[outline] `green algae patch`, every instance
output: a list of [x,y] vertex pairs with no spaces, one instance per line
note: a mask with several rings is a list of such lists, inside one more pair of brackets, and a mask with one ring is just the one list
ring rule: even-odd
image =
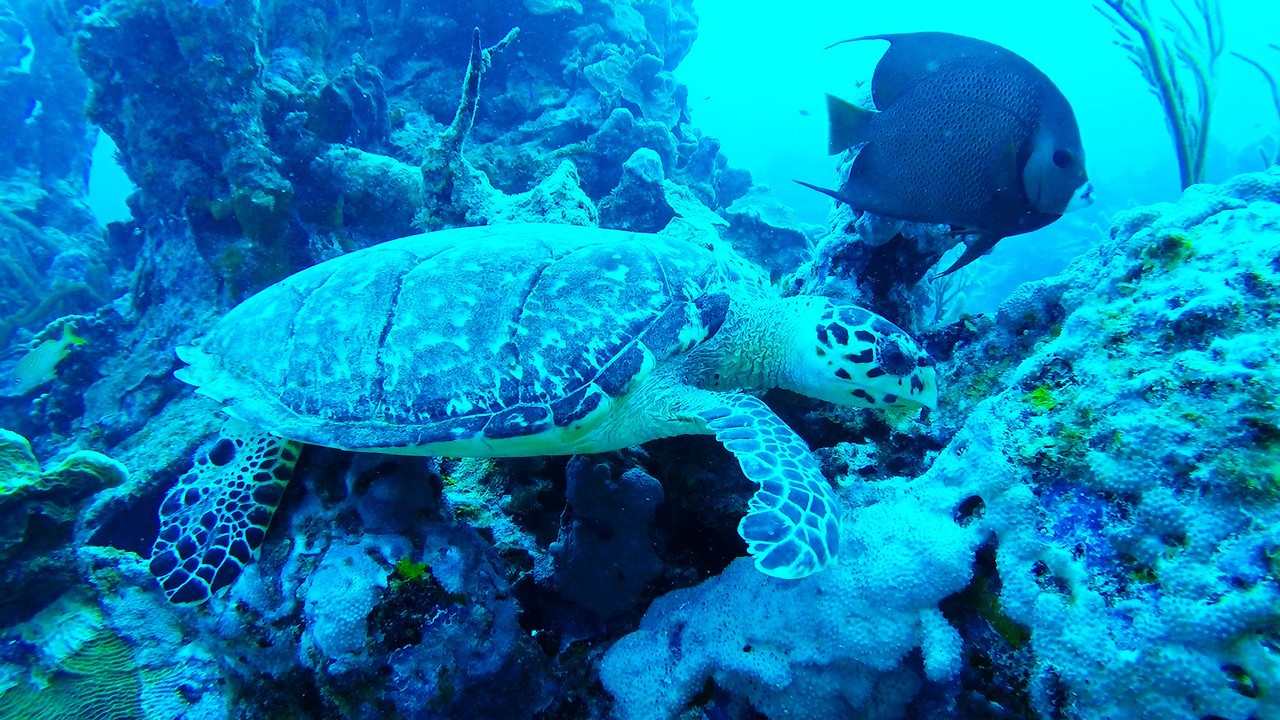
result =
[[1045,413],[1050,411],[1057,407],[1059,403],[1055,397],[1051,389],[1047,386],[1042,385],[1036,388],[1024,396],[1027,402],[1039,413]]
[[28,442],[24,437],[8,430],[0,429],[0,499],[19,493],[40,483],[40,472],[39,465]]
[[395,573],[397,578],[402,581],[411,582],[420,579],[423,575],[429,571],[429,565],[424,562],[415,562],[407,558],[402,558],[395,564]]
[[256,244],[265,246],[275,244],[283,236],[292,207],[292,189],[279,189],[265,190],[261,188],[243,187],[234,190],[231,202],[232,211],[244,234]]
[[1141,256],[1143,262],[1142,267],[1143,272],[1148,272],[1152,270],[1170,271],[1181,265],[1193,256],[1194,252],[1193,231],[1169,230],[1161,233],[1149,244],[1143,250]]

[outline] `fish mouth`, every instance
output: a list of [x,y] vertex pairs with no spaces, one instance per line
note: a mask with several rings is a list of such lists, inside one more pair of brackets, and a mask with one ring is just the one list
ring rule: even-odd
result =
[[1071,212],[1091,205],[1094,201],[1094,188],[1091,182],[1087,181],[1078,188],[1077,188],[1066,208],[1064,212]]

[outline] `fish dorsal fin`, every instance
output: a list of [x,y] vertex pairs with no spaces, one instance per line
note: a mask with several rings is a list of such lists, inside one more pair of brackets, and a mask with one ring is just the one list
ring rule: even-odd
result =
[[887,40],[891,46],[878,62],[872,78],[872,98],[877,109],[884,110],[905,95],[923,79],[943,66],[970,59],[993,58],[1008,62],[1027,63],[1022,58],[1000,46],[984,41],[944,32],[922,32],[863,36],[838,42],[828,47],[865,40]]

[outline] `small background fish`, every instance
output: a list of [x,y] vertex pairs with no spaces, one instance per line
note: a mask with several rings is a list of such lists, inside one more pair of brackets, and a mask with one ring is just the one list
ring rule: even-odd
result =
[[61,337],[55,340],[45,340],[20,359],[11,372],[6,390],[12,395],[23,395],[56,378],[56,367],[69,352],[73,346],[86,344],[86,340],[74,334],[70,325],[63,325]]

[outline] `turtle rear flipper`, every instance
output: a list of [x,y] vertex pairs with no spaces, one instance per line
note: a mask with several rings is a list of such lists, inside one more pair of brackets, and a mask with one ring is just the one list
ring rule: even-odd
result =
[[171,602],[181,604],[200,604],[237,578],[245,566],[257,558],[270,523],[299,456],[300,444],[271,435],[237,419],[228,419],[208,451],[199,454],[192,469],[181,477],[160,506],[160,530],[152,549],[150,569]]
[[802,578],[819,571],[836,558],[839,542],[839,501],[805,442],[757,398],[743,394],[723,397],[723,404],[699,414],[716,437],[737,459],[745,475],[760,486],[749,502],[749,509],[738,528],[758,569],[768,575],[788,579]]

